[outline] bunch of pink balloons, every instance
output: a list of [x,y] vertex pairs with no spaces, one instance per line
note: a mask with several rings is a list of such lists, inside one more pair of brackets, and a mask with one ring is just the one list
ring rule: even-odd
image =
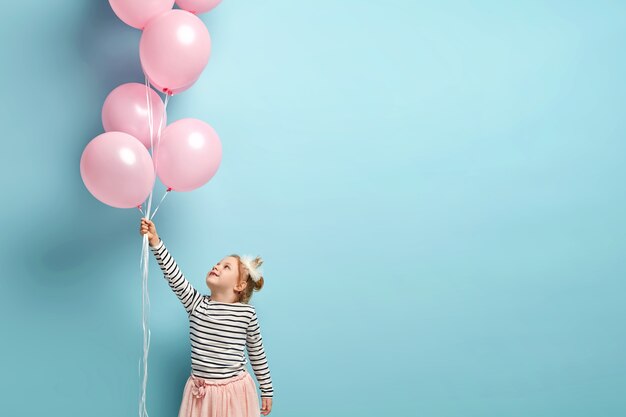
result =
[[221,0],[176,0],[179,9],[172,9],[175,0],[109,0],[112,8],[118,17],[127,24],[143,31],[139,43],[140,60],[146,79],[146,84],[134,83],[122,84],[109,93],[102,107],[102,123],[105,131],[87,144],[80,161],[81,178],[92,195],[105,204],[118,208],[138,208],[151,193],[157,176],[169,191],[191,191],[203,185],[213,177],[220,165],[222,154],[221,142],[214,129],[203,121],[189,118],[180,120],[167,126],[167,100],[163,101],[158,93],[149,87],[148,83],[169,96],[185,91],[195,83],[208,63],[211,46],[210,36],[205,24],[194,14],[207,12],[217,6]]

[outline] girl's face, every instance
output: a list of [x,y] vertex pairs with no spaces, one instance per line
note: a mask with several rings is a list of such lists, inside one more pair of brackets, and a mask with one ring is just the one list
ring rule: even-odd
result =
[[238,259],[229,256],[218,262],[208,273],[206,277],[206,282],[212,293],[219,293],[217,292],[226,293],[234,289],[238,285],[239,277]]

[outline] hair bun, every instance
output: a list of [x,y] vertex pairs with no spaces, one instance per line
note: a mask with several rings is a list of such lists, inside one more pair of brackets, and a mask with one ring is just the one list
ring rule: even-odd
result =
[[264,284],[264,280],[263,277],[260,277],[258,281],[255,282],[254,286],[254,290],[259,291],[261,290]]

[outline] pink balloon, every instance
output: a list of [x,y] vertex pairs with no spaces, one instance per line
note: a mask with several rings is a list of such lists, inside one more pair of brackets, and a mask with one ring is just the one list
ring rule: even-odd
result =
[[142,29],[145,27],[149,20],[166,11],[171,10],[174,4],[174,0],[109,0],[110,5],[117,16],[124,22],[129,25],[138,29]]
[[[127,83],[119,86],[109,93],[102,108],[102,121],[105,132],[118,131],[127,133],[136,138],[149,150],[151,146],[150,135],[149,111],[147,99],[146,85],[138,83]],[[156,141],[159,126],[160,122],[162,130],[166,125],[166,116],[163,103],[160,97],[152,88],[148,88],[152,111],[153,141]]]
[[216,7],[222,0],[176,0],[176,4],[181,8],[195,14],[204,13],[209,11]]
[[157,174],[162,183],[176,191],[191,191],[205,184],[213,177],[220,165],[222,154],[222,147],[218,135],[211,126],[200,120],[189,118],[177,121],[166,127],[162,134],[160,144],[154,147],[153,152]]
[[131,208],[139,206],[149,195],[154,185],[155,175],[152,159],[147,149],[137,139],[126,133],[120,132],[107,132],[96,137],[88,143],[82,154],[80,162],[80,171],[82,179],[86,187],[93,196],[105,204],[118,208]]
[[202,21],[196,16],[186,11],[176,9],[164,13],[150,21],[142,33],[139,46],[141,65],[150,82],[160,91],[165,92],[171,95],[182,92],[194,84],[207,64],[210,56],[211,42],[208,30]]

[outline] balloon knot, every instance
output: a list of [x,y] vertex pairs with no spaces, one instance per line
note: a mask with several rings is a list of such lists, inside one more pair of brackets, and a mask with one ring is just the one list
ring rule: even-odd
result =
[[169,192],[172,190],[171,186],[170,188],[169,186],[166,191]]

